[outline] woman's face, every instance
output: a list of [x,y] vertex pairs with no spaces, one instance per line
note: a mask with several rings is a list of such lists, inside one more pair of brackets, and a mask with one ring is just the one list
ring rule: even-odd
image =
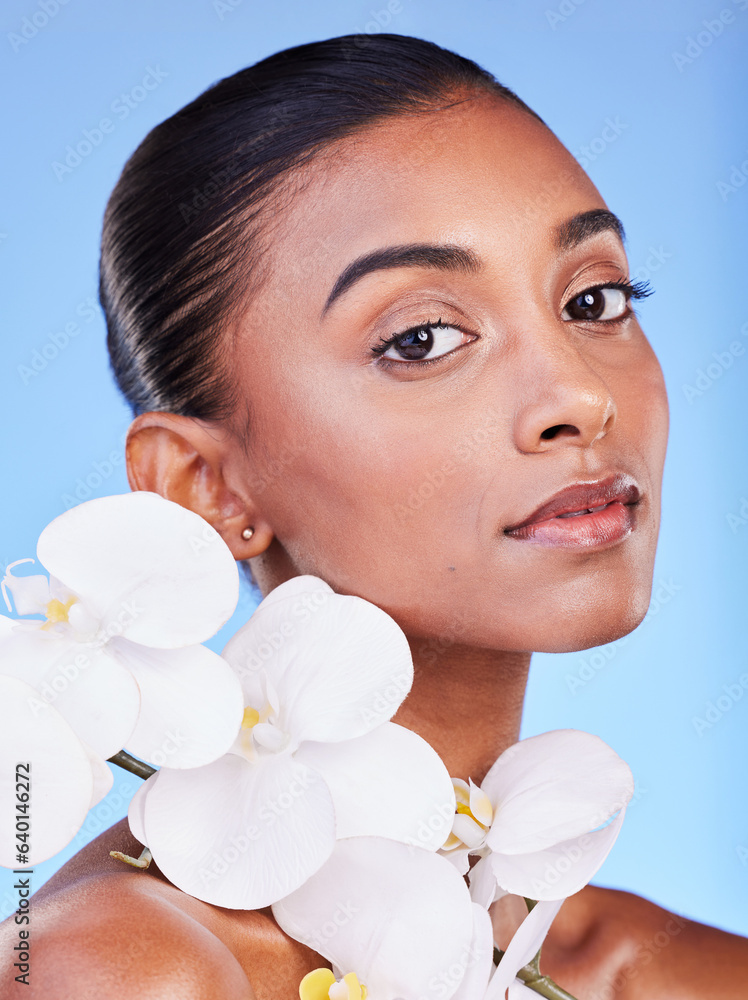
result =
[[[500,99],[480,97],[436,113],[393,120],[339,144],[314,164],[269,233],[271,274],[243,318],[237,337],[235,375],[252,412],[243,477],[260,515],[275,532],[270,550],[252,564],[264,590],[293,573],[319,575],[339,592],[357,594],[387,610],[411,638],[438,635],[465,644],[506,650],[561,651],[591,647],[623,635],[639,624],[648,607],[659,522],[660,494],[668,424],[666,393],[660,366],[621,290],[584,291],[628,278],[627,254],[597,190],[567,150],[534,118]],[[551,512],[533,529],[510,533],[562,489],[606,481],[629,492],[599,513],[560,517]],[[340,276],[361,256],[417,245],[448,247],[361,273],[329,301]],[[582,491],[563,506],[567,515],[593,505]],[[393,335],[440,322],[394,341]]]

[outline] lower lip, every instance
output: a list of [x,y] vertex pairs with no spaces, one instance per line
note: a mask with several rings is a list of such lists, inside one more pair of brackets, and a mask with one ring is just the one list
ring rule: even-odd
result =
[[548,546],[593,548],[622,540],[634,530],[635,524],[634,505],[615,501],[596,512],[568,517],[555,517],[526,525],[508,532],[507,536],[520,540],[529,541]]

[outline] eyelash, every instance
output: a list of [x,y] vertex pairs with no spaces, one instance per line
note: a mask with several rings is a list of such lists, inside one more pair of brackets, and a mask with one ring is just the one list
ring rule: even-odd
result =
[[[419,332],[440,329],[457,329],[464,333],[461,327],[453,323],[443,323],[441,317],[436,321],[425,321],[398,333],[386,339],[382,338],[379,344],[372,348],[372,353],[378,356],[383,355],[389,348],[408,336]],[[392,359],[384,359],[388,361],[393,360],[395,364],[410,364],[427,365],[439,361],[453,352],[449,352],[431,359],[423,359],[415,361],[396,361]]]
[[[632,299],[642,299],[652,294],[653,290],[648,281],[637,281],[633,282],[628,279],[616,279],[618,280],[596,284],[583,289],[564,303],[564,310],[574,300],[585,294],[607,288],[621,289],[626,295],[627,303]],[[383,338],[371,350],[375,356],[381,356],[399,341],[418,332],[436,329],[456,329],[468,333],[459,325],[452,323],[442,323],[441,317],[436,321],[427,320],[395,334],[388,338]],[[443,360],[455,351],[451,351],[431,359],[392,361],[396,364],[409,365],[428,365]],[[608,324],[618,324],[629,317],[628,311],[621,316],[610,320],[570,320],[566,322],[598,322]]]

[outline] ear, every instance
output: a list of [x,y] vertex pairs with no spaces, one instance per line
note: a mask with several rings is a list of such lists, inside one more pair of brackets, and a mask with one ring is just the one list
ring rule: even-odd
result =
[[[219,532],[237,560],[249,559],[265,551],[274,538],[269,522],[263,519],[245,488],[240,485],[243,478],[235,467],[241,449],[233,434],[225,428],[193,418],[164,412],[147,412],[137,416],[129,428],[126,444],[127,475],[131,489],[154,492],[199,514]],[[250,539],[245,539],[242,534],[247,527],[254,529]]]

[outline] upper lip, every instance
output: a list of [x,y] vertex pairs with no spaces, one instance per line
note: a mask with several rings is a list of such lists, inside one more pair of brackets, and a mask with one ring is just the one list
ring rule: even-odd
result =
[[520,522],[505,529],[505,534],[530,524],[546,520],[565,513],[580,511],[593,507],[598,507],[616,501],[626,504],[634,504],[640,500],[640,492],[636,482],[629,474],[615,473],[595,482],[576,483],[559,491]]

